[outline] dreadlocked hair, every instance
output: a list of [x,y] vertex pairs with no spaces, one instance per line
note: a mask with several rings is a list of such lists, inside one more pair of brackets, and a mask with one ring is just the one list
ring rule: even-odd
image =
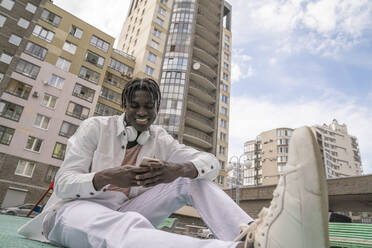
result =
[[142,90],[150,93],[151,97],[153,101],[156,105],[157,110],[159,110],[161,98],[161,93],[158,85],[153,79],[149,78],[134,78],[127,84],[125,86],[122,92],[122,105],[124,109],[126,106],[126,101],[131,102],[136,91]]

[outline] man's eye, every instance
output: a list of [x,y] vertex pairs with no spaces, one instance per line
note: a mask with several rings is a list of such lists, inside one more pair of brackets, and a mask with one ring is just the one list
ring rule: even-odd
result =
[[154,105],[146,105],[146,108],[149,109],[153,109],[154,107]]
[[140,106],[137,104],[131,104],[130,107],[133,108],[138,108]]

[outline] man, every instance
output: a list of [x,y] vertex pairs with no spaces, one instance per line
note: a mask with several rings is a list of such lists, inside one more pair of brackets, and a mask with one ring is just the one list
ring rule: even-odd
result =
[[[273,201],[269,209],[264,209],[255,222],[220,189],[211,181],[217,176],[219,168],[218,160],[212,155],[178,143],[161,127],[152,125],[159,111],[160,99],[160,91],[157,83],[149,78],[133,80],[127,84],[122,93],[122,101],[125,112],[122,116],[94,117],[83,121],[75,134],[68,141],[65,160],[56,176],[54,192],[42,214],[20,228],[19,233],[31,239],[47,241],[69,247],[130,247],[250,247],[327,247],[327,235],[326,216],[327,204],[324,174],[315,140],[307,128],[299,129],[293,137],[291,144],[301,141],[303,146],[290,150],[289,172],[283,175],[275,192]],[[185,205],[191,205],[195,207],[204,221],[218,239],[210,240],[203,240],[161,231],[154,228],[172,213]],[[305,155],[309,158],[300,160]]]

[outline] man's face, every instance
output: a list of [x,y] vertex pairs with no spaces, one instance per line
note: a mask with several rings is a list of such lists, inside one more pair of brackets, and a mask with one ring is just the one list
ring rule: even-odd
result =
[[153,101],[150,93],[146,91],[142,90],[137,90],[134,94],[131,102],[129,102],[127,98],[126,103],[126,110],[125,108],[126,116],[126,121],[129,126],[133,126],[137,131],[144,131],[148,130],[150,125],[155,121],[157,115],[157,111],[155,103]]

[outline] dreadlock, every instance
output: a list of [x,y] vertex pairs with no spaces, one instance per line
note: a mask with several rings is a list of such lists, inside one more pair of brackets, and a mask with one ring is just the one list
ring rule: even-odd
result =
[[158,85],[153,79],[149,78],[136,78],[131,80],[128,84],[126,84],[122,92],[122,105],[124,109],[126,106],[126,101],[131,102],[134,94],[135,94],[135,92],[139,90],[143,90],[149,92],[153,101],[156,105],[157,110],[159,110],[161,98],[161,95],[160,90]]

